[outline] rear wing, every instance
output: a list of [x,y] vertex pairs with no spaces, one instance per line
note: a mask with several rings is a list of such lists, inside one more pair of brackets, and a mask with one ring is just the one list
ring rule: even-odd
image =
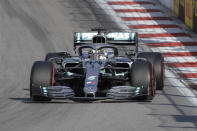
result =
[[93,41],[93,37],[97,36],[98,37],[104,37],[105,39],[105,41],[104,42],[100,42],[103,43],[117,45],[121,45],[134,46],[138,46],[138,35],[137,33],[129,32],[116,32],[106,33],[102,33],[98,34],[97,32],[75,32],[74,35],[74,47],[85,44],[92,43],[96,43]]

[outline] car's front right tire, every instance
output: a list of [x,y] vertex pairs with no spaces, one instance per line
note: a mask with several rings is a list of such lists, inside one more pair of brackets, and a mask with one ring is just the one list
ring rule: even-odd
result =
[[30,79],[30,96],[33,101],[49,101],[52,99],[42,96],[44,95],[40,93],[42,93],[40,87],[52,86],[54,82],[54,71],[55,69],[52,63],[51,62],[41,61],[38,61],[34,62],[34,63],[32,67]]

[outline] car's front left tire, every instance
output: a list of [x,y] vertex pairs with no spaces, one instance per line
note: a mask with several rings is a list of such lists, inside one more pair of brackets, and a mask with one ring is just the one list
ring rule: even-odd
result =
[[155,86],[157,90],[163,90],[164,86],[165,75],[164,77],[165,72],[163,71],[165,71],[164,62],[164,58],[162,54],[158,52],[141,52],[143,53],[139,53],[137,57],[139,58],[143,58],[147,60],[153,64],[155,79],[156,86]]
[[148,100],[152,100],[155,95],[154,84],[154,74],[152,65],[149,61],[145,60],[136,60],[132,65],[130,74],[131,84],[131,85],[135,87],[139,87],[144,91],[140,93],[145,94],[141,97],[140,95],[138,98]]

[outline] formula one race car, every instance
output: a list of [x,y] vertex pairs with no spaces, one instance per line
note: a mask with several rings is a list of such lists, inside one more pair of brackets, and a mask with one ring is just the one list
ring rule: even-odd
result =
[[[130,99],[151,100],[155,97],[156,90],[162,90],[164,86],[164,59],[161,53],[151,52],[146,52],[138,53],[138,34],[130,32],[107,32],[101,29],[95,29],[90,32],[85,33],[79,32],[74,32],[74,51],[78,52],[78,56],[72,56],[66,52],[55,52],[47,54],[44,61],[38,61],[34,62],[31,72],[30,85],[30,96],[33,101],[49,101],[52,99],[94,99]],[[119,54],[124,52],[124,56]],[[119,49],[124,48],[123,52]]]

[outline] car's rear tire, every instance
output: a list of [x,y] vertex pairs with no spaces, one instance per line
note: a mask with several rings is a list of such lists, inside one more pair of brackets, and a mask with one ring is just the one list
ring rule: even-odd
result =
[[41,93],[40,87],[48,86],[52,86],[54,81],[54,67],[52,63],[50,62],[41,61],[38,61],[34,62],[34,63],[32,67],[30,79],[30,97],[31,97],[33,101],[49,101],[52,99],[45,97],[43,97],[43,95]]
[[153,72],[154,73],[152,68],[153,68],[151,63],[149,61],[143,60],[138,60],[136,61],[132,64],[130,76],[131,81],[131,85],[135,87],[139,87],[143,88],[145,92],[142,92],[148,95],[141,97],[137,97],[141,99],[152,100],[155,94],[154,85],[154,76]]
[[162,90],[164,87],[164,70],[165,72],[164,67],[165,69],[164,64],[164,58],[162,54],[158,52],[145,52],[138,54],[138,58],[144,58],[146,59],[153,64],[154,68],[154,74],[156,81],[156,86],[155,86],[157,90]]

